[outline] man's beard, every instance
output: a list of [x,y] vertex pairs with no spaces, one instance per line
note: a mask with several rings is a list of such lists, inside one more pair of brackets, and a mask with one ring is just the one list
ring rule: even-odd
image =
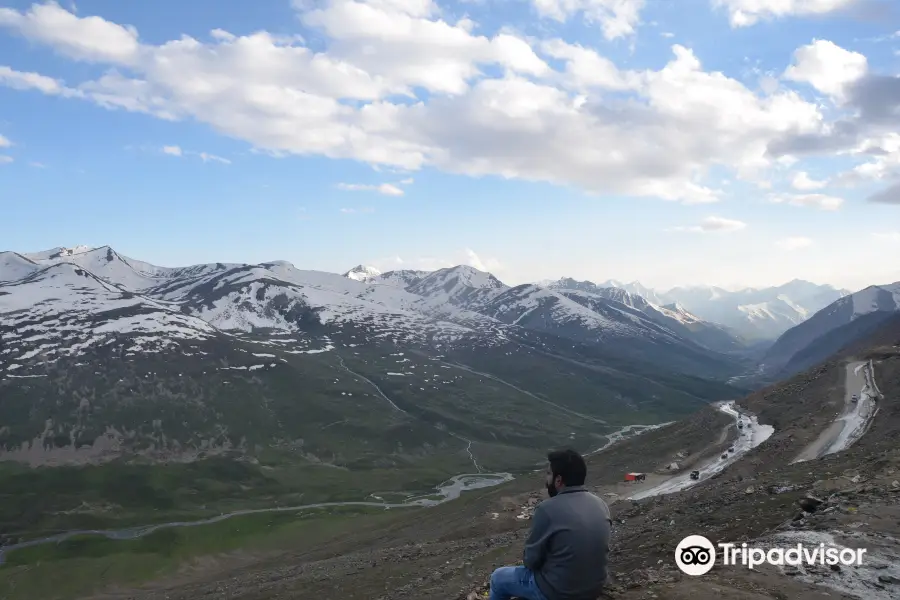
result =
[[558,490],[557,489],[552,483],[547,483],[549,484],[545,484],[546,486],[549,497],[554,497],[558,494]]

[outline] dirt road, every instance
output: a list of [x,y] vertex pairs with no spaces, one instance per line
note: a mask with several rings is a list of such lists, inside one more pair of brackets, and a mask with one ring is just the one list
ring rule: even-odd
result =
[[[844,450],[855,442],[864,432],[875,413],[875,399],[876,393],[868,383],[873,379],[868,362],[851,362],[846,365],[844,408],[834,421],[813,443],[808,446],[794,459],[793,463],[806,461]],[[853,402],[853,395],[858,396],[858,402]]]
[[[725,458],[717,457],[698,467],[699,477],[695,480],[690,478],[690,471],[667,479],[659,484],[631,495],[629,499],[636,500],[683,491],[721,472],[728,466],[740,460],[750,450],[758,446],[771,436],[774,430],[770,425],[761,425],[755,415],[742,414],[736,409],[733,402],[726,402],[718,405],[718,410],[732,417],[735,421],[729,427],[735,427],[739,424],[746,425],[733,445],[734,452],[725,452]],[[723,432],[727,435],[728,428]]]

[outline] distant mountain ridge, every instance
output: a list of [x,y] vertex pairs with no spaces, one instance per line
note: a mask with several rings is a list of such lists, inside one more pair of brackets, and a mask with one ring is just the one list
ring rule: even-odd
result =
[[900,311],[900,282],[887,285],[875,285],[838,299],[809,318],[786,332],[768,349],[762,361],[762,372],[770,378],[774,378],[791,375],[810,367],[873,332],[883,323]]
[[570,278],[563,278],[556,281],[541,282],[548,287],[568,287],[575,289],[591,290],[617,288],[641,297],[658,306],[665,307],[675,304],[685,311],[704,321],[722,326],[732,333],[749,341],[774,339],[792,327],[802,322],[837,299],[848,295],[851,291],[799,280],[794,280],[780,286],[758,289],[751,288],[735,291],[730,291],[714,286],[675,287],[665,292],[659,292],[636,282],[625,284],[611,279],[598,285],[588,281],[578,282]]
[[497,469],[532,463],[534,450],[563,437],[585,450],[601,446],[606,433],[634,423],[659,422],[740,392],[724,382],[745,368],[741,360],[687,335],[694,320],[660,309],[657,317],[637,299],[611,299],[598,294],[528,285],[509,287],[490,274],[464,265],[431,272],[399,271],[377,274],[363,267],[340,274],[303,270],[279,260],[256,264],[215,263],[163,268],[103,248],[59,248],[37,253],[0,252],[0,451],[0,458],[37,465],[101,462],[132,452],[151,460],[182,461],[218,453],[255,455],[266,448],[290,459],[352,468],[401,468],[434,459],[455,461],[454,473],[473,468],[471,451],[479,454],[479,466],[501,455]]

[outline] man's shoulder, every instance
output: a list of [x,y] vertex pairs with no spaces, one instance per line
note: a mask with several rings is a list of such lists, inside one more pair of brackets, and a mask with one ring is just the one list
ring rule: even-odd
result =
[[608,513],[609,511],[608,505],[606,501],[598,494],[592,492],[588,494],[594,499],[594,500],[598,506],[602,507],[603,510]]
[[584,491],[586,492],[578,495],[581,497],[581,502],[578,502],[579,510],[583,511],[594,512],[608,518],[610,513],[608,505],[602,497],[595,493],[588,491]]

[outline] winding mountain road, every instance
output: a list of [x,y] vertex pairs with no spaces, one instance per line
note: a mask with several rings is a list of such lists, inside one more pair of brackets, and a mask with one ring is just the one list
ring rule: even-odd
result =
[[374,388],[381,397],[389,403],[392,408],[399,412],[409,416],[409,413],[398,406],[384,393],[378,385],[366,377],[354,371],[347,367],[343,359],[339,354],[335,353],[341,367],[351,375],[367,383]]
[[[760,445],[774,433],[774,428],[769,425],[760,425],[756,416],[740,412],[732,400],[718,405],[718,410],[732,417],[735,422],[727,427],[737,427],[738,423],[743,422],[744,426],[733,445],[734,452],[727,452],[727,458],[723,459],[717,456],[698,468],[699,478],[695,480],[690,478],[690,471],[673,477],[649,489],[637,493],[629,497],[630,500],[638,500],[655,496],[679,492],[698,484],[723,470],[728,466],[738,461],[750,450]],[[724,441],[721,436],[719,440]]]
[[[835,421],[795,458],[792,463],[803,462],[845,450],[862,437],[870,425],[877,411],[876,399],[879,394],[874,379],[874,375],[871,361],[850,363],[846,365],[844,408]],[[858,396],[857,403],[852,400],[854,395]]]

